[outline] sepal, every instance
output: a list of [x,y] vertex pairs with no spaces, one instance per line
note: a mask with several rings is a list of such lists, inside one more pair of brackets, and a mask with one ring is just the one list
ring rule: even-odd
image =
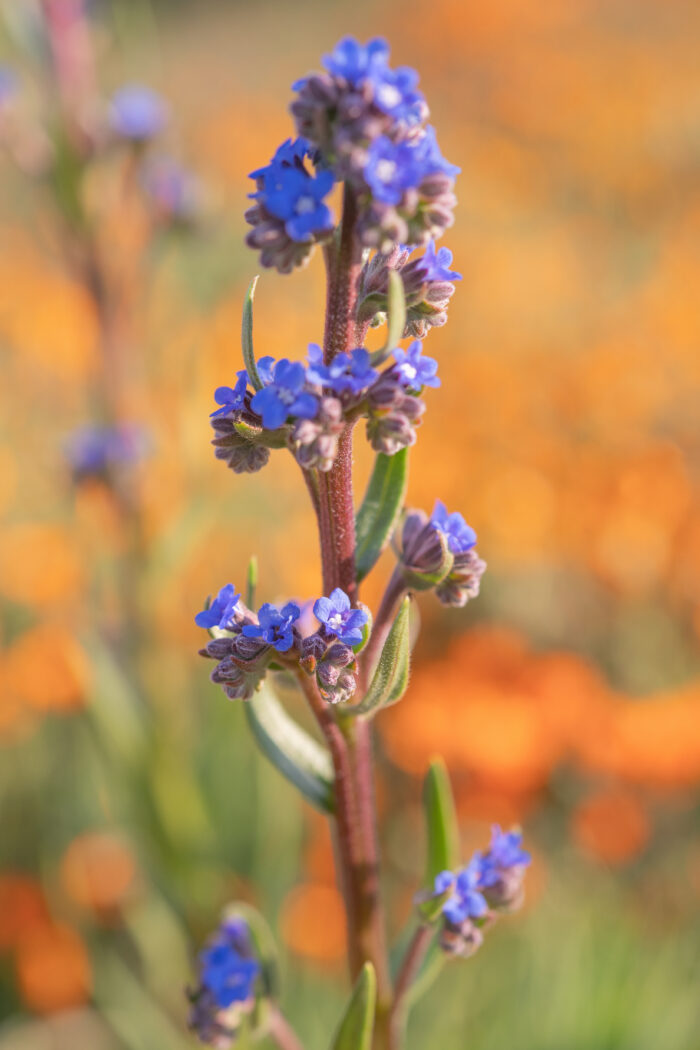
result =
[[398,702],[404,694],[408,685],[410,669],[410,633],[409,629],[410,609],[410,597],[405,597],[402,602],[385,642],[369,688],[363,700],[358,704],[350,708],[346,708],[347,713],[355,715],[365,715]]

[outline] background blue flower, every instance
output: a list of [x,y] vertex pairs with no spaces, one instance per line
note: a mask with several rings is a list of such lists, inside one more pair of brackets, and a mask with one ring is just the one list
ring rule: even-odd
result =
[[168,117],[168,108],[161,96],[149,88],[138,85],[126,85],[113,94],[110,109],[110,123],[114,131],[123,138],[139,141],[144,141],[159,134],[166,125]]

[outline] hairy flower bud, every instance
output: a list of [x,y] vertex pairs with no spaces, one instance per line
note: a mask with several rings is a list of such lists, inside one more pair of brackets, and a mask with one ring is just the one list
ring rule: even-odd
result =
[[446,954],[463,958],[468,958],[475,954],[483,942],[483,935],[480,928],[472,920],[468,919],[459,925],[453,925],[446,922],[441,931],[439,940],[440,946]]
[[454,558],[443,536],[433,525],[425,512],[418,510],[412,510],[407,513],[400,536],[399,555],[407,585],[413,589],[430,589],[442,580],[451,569]]
[[324,472],[329,471],[333,465],[337,453],[338,439],[344,425],[342,404],[339,399],[329,396],[320,397],[318,415],[313,419],[301,419],[296,422],[289,437],[289,445],[299,464],[305,469],[315,468]]
[[237,431],[235,425],[236,419],[229,417],[220,417],[210,420],[215,436],[211,442],[215,449],[215,457],[224,461],[236,474],[256,472],[266,465],[270,456],[269,449],[263,445],[250,442]]
[[480,589],[480,583],[487,566],[485,561],[480,558],[475,550],[471,550],[461,553],[455,554],[453,566],[449,573],[436,589],[436,595],[442,604],[452,607],[464,607],[469,600],[478,596]]
[[395,367],[384,372],[368,392],[368,408],[367,435],[373,448],[377,451],[389,455],[395,454],[399,449],[413,445],[416,440],[415,428],[419,424],[425,409],[425,403],[413,395],[406,392],[401,382],[400,374]]

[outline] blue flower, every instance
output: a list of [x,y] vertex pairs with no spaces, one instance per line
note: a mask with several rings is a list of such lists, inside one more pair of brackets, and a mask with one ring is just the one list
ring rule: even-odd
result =
[[364,348],[357,348],[348,353],[341,353],[327,366],[323,364],[323,352],[317,344],[310,344],[308,356],[309,364],[307,376],[310,381],[331,389],[336,395],[348,392],[356,395],[362,393],[374,382],[378,373],[370,364],[370,353]]
[[125,85],[114,94],[111,101],[110,122],[114,131],[123,138],[135,141],[146,141],[161,132],[167,122],[168,114],[167,106],[159,95],[148,88],[137,85]]
[[502,832],[500,826],[494,825],[492,829],[492,836],[489,850],[484,854],[481,864],[482,868],[481,883],[483,887],[493,886],[500,881],[504,873],[515,868],[523,867],[529,865],[531,861],[531,855],[522,848],[522,833],[518,831]]
[[443,906],[442,911],[448,921],[453,925],[458,926],[470,919],[483,917],[488,910],[487,902],[479,890],[481,871],[480,857],[476,855],[469,864],[455,875],[448,871],[440,873],[435,879],[434,888],[435,895],[441,895],[451,890],[451,894]]
[[240,598],[240,593],[236,593],[232,584],[226,584],[219,592],[217,596],[208,607],[204,609],[196,615],[195,622],[197,626],[209,629],[215,627],[225,629],[230,626]]
[[458,168],[446,161],[441,155],[433,128],[428,125],[420,137],[407,141],[395,143],[385,135],[378,136],[370,146],[363,176],[377,201],[393,205],[398,205],[407,189],[418,187],[425,178],[433,174],[442,173],[452,177],[459,172]]
[[255,179],[263,177],[271,168],[282,165],[295,166],[302,162],[306,157],[311,155],[314,151],[308,140],[300,136],[295,139],[288,138],[278,147],[270,163],[249,173],[249,177]]
[[444,504],[440,501],[436,501],[431,520],[431,525],[445,535],[450,551],[455,554],[465,553],[475,546],[477,538],[475,530],[466,523],[462,515],[456,512],[449,514]]
[[293,644],[294,639],[292,625],[300,616],[301,610],[295,603],[289,602],[279,610],[269,603],[265,603],[258,612],[258,625],[252,624],[243,626],[243,634],[247,637],[259,637],[280,652],[287,652]]
[[273,372],[274,358],[268,355],[261,358],[257,361],[256,366],[259,378],[263,383],[268,384],[273,381]]
[[261,171],[262,189],[250,196],[262,203],[270,214],[283,221],[287,235],[296,242],[307,242],[316,234],[330,231],[333,226],[333,215],[322,199],[330,193],[335,181],[333,174],[327,170],[311,175],[305,169],[274,161]]
[[372,142],[368,152],[368,159],[363,173],[375,199],[393,205],[399,204],[406,190],[419,184],[422,174],[416,163],[416,148],[407,142],[394,143],[387,136],[381,135]]
[[441,386],[441,381],[437,376],[438,363],[434,359],[422,356],[422,342],[415,339],[406,350],[397,347],[394,351],[394,358],[396,362],[396,371],[403,386],[410,390],[419,390],[422,386],[435,387]]
[[374,101],[378,108],[390,116],[409,125],[420,123],[425,111],[424,95],[415,89],[419,79],[418,73],[409,67],[401,67],[395,70],[386,69],[373,79],[374,87]]
[[125,425],[117,426],[96,426],[88,425],[76,429],[68,437],[65,448],[67,458],[76,476],[83,477],[100,475],[118,465],[131,463],[137,460],[143,452],[144,436],[140,428]]
[[282,359],[275,364],[271,379],[262,389],[256,392],[251,401],[251,407],[254,412],[262,417],[263,425],[268,429],[276,429],[282,426],[289,417],[311,419],[317,414],[318,402],[314,395],[304,390],[306,379],[306,371],[301,363]]
[[328,631],[346,645],[353,646],[362,641],[362,628],[367,622],[368,618],[367,613],[359,609],[352,609],[349,597],[341,588],[335,588],[329,597],[321,597],[315,603],[313,609],[314,614],[321,624],[325,626]]
[[214,400],[221,407],[210,414],[210,418],[222,417],[234,412],[238,411],[243,407],[245,394],[247,389],[248,379],[247,371],[244,369],[237,373],[237,382],[234,388],[223,386],[216,389],[214,395]]
[[240,936],[238,930],[239,923],[231,924],[224,923],[220,931],[200,955],[202,987],[211,994],[217,1006],[224,1011],[234,1003],[245,1002],[252,998],[255,980],[260,972],[260,963],[254,958],[241,954]]
[[[331,54],[323,56],[323,65],[330,74],[345,79],[352,87],[357,86],[377,73],[383,73],[386,68],[389,55],[389,46],[383,38],[373,38],[365,45],[360,44],[355,38],[348,36],[340,40]],[[294,85],[295,90],[299,83],[306,82],[303,80]]]
[[449,269],[453,259],[453,254],[447,247],[442,247],[437,251],[435,239],[431,239],[426,246],[425,252],[420,261],[420,265],[425,271],[425,281],[438,282],[446,281],[450,282],[462,279],[462,274]]
[[0,106],[10,100],[16,91],[17,85],[17,77],[13,70],[4,66],[0,66]]

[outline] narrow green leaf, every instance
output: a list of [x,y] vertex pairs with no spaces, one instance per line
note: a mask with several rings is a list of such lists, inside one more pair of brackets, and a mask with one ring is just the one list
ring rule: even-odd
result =
[[332,812],[334,803],[333,796],[333,771],[331,758],[325,748],[305,732],[287,713],[267,685],[263,686],[251,700],[245,703],[245,712],[253,734],[262,751],[283,776],[296,786],[309,801],[324,813]]
[[387,337],[384,347],[370,356],[374,366],[384,362],[395,348],[403,336],[406,324],[406,308],[403,281],[398,271],[390,268],[387,301]]
[[[423,799],[426,821],[427,833],[426,882],[427,892],[431,891],[436,876],[446,870],[454,870],[459,862],[459,834],[455,806],[447,768],[442,758],[436,757],[431,763],[425,778],[423,788]],[[444,897],[425,899],[419,907],[422,915],[427,921],[433,921],[439,914],[444,903]]]
[[376,977],[372,963],[366,962],[358,978],[339,1028],[333,1041],[331,1050],[371,1050],[373,1032],[376,997]]
[[249,561],[247,576],[246,597],[246,605],[252,610],[255,606],[256,591],[258,579],[258,564],[256,555],[252,555]]
[[370,572],[391,537],[403,505],[408,479],[408,449],[404,448],[391,457],[378,452],[363,501],[356,518],[356,570],[358,583]]
[[364,715],[381,707],[385,707],[399,701],[407,688],[410,668],[410,643],[409,620],[410,599],[407,595],[403,600],[383,647],[372,681],[366,695],[361,702],[353,707],[345,708],[346,713],[357,715]]
[[280,993],[280,968],[278,947],[271,929],[264,917],[252,906],[244,902],[237,901],[232,903],[225,908],[225,918],[230,919],[242,919],[246,924],[251,936],[255,957],[261,962],[263,989],[263,995],[272,998],[277,998]]
[[263,385],[257,370],[253,344],[253,301],[259,276],[257,274],[251,282],[245,297],[242,318],[242,347],[244,363],[252,385],[256,391],[261,389]]

